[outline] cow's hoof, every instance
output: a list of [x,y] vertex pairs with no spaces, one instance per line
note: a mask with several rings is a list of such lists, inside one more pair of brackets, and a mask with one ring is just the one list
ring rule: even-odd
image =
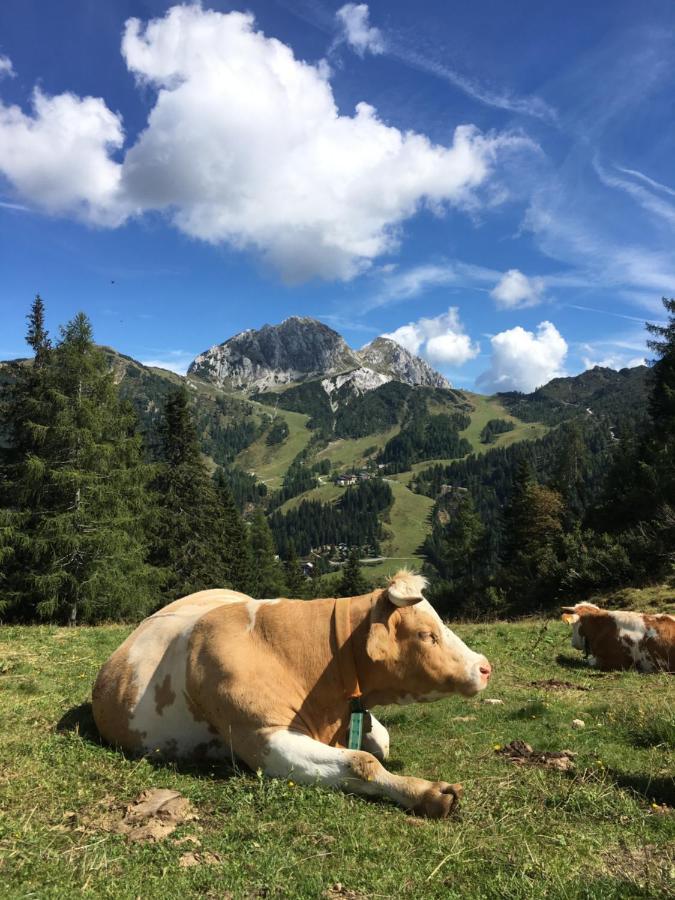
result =
[[419,815],[431,818],[444,818],[457,809],[463,790],[461,784],[450,784],[443,782],[435,782],[423,796],[421,802],[414,808],[414,812]]

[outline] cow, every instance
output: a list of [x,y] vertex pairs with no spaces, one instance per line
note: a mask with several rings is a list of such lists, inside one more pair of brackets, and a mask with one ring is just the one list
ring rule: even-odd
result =
[[632,612],[604,610],[592,603],[584,602],[562,609],[562,620],[573,625],[572,646],[584,652],[589,666],[603,670],[626,669],[634,668],[642,672],[675,672],[675,616],[664,614],[647,614]]
[[455,693],[470,697],[486,688],[492,669],[486,657],[469,649],[442,621],[423,595],[427,579],[404,570],[395,575],[386,587],[358,597],[304,601],[285,599],[257,600],[228,589],[205,590],[175,601],[144,620],[102,666],[93,689],[93,715],[102,739],[129,752],[176,758],[238,758],[252,769],[299,783],[317,783],[363,795],[387,798],[418,814],[436,818],[446,817],[458,802],[462,785],[392,774],[383,767],[389,748],[388,730],[373,716],[359,749],[346,739],[355,708],[441,699]]

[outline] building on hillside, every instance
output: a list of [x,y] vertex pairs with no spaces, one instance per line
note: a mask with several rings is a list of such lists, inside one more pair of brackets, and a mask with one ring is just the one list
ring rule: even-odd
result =
[[341,487],[355,485],[357,482],[357,476],[352,473],[346,474],[338,475],[335,480],[336,484]]

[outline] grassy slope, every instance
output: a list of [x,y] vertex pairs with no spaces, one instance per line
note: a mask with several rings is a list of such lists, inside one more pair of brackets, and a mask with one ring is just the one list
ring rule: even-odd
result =
[[[447,464],[453,460],[434,460],[415,464],[411,471],[388,476],[395,496],[390,522],[386,525],[393,538],[383,544],[383,555],[395,558],[368,567],[368,577],[375,581],[383,578],[395,568],[405,565],[417,569],[422,563],[417,551],[429,529],[428,515],[433,504],[429,499],[412,493],[407,488],[412,474],[436,463]],[[524,423],[509,414],[496,399],[466,392],[474,407],[469,427],[462,433],[479,453],[496,446],[505,446],[520,440],[534,439],[548,432],[548,426]],[[291,450],[298,446],[295,442],[303,437],[308,440],[308,433],[305,428],[305,436],[292,431],[291,436],[276,452],[265,447],[264,437],[238,456],[238,463],[248,470],[253,471],[271,487],[277,487],[292,456]],[[364,451],[374,446],[380,448],[399,431],[398,426],[389,431],[357,439],[333,441],[316,455],[317,460],[330,458],[334,472],[360,467],[364,460]],[[516,429],[498,437],[495,445],[480,444],[480,431],[491,418],[505,418],[516,423]],[[316,499],[332,503],[343,491],[327,481],[313,490],[289,501],[282,508],[283,512],[295,506],[303,499]],[[445,407],[432,406],[431,413],[448,411]],[[283,412],[287,416],[300,415]]]
[[327,447],[318,453],[316,459],[321,460],[325,458],[330,459],[333,469],[337,471],[361,467],[365,460],[364,451],[376,446],[378,451],[382,449],[387,442],[399,432],[400,427],[396,426],[388,430],[360,438],[348,439],[338,439],[329,443]]
[[[484,452],[495,447],[503,447],[522,440],[531,440],[541,437],[550,430],[548,426],[538,423],[525,423],[510,414],[495,397],[485,396],[465,391],[468,400],[473,404],[474,410],[471,414],[471,423],[468,428],[461,433],[471,444],[476,452]],[[517,425],[513,431],[498,435],[494,443],[490,444],[483,444],[480,440],[480,433],[490,419],[505,419]]]
[[[235,462],[246,471],[253,473],[271,489],[280,487],[285,473],[295,457],[307,444],[313,434],[306,426],[308,415],[282,410],[278,414],[285,419],[289,428],[289,435],[283,443],[270,446],[266,445],[266,436],[264,435],[239,454]],[[273,409],[254,404],[260,410],[272,415]]]
[[[346,898],[610,898],[667,896],[672,869],[675,828],[672,742],[675,735],[675,689],[672,676],[588,672],[569,649],[569,629],[560,623],[531,621],[516,624],[462,625],[455,629],[475,649],[488,653],[496,669],[489,695],[505,701],[501,707],[455,698],[431,704],[381,709],[377,714],[391,732],[394,771],[463,782],[466,794],[459,818],[443,821],[421,821],[384,802],[371,802],[315,787],[301,787],[222,767],[189,768],[129,758],[98,743],[86,708],[72,710],[87,702],[97,667],[130,630],[121,626],[69,630],[50,627],[0,628],[0,785],[0,878],[3,898],[86,896],[120,898],[318,898],[339,881]],[[195,805],[200,821],[181,826],[172,837],[158,844],[136,845],[103,830],[97,821],[116,804],[124,805],[151,786],[180,789]],[[520,737],[539,749],[570,749],[578,753],[575,775],[514,765],[495,754],[495,747]],[[197,836],[203,850],[220,854],[221,863],[182,869],[177,861],[195,845],[174,842],[187,835]],[[530,682],[554,677],[590,688],[547,693]],[[579,716],[587,726],[573,731],[570,722]],[[58,731],[55,724],[67,714],[66,730]]]

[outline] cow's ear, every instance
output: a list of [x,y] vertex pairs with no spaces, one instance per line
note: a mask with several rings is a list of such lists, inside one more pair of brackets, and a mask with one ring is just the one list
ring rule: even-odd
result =
[[371,625],[367,638],[366,651],[370,659],[376,662],[385,660],[392,656],[393,644],[392,638],[389,630],[385,624],[378,622]]
[[387,596],[391,603],[398,607],[414,605],[424,599],[423,592],[427,586],[427,579],[420,575],[416,574],[404,569],[398,572],[390,581],[386,589]]
[[370,659],[376,662],[395,659],[398,655],[398,647],[396,639],[396,620],[401,617],[396,610],[392,610],[390,605],[385,600],[381,600],[373,606],[371,611],[370,626],[366,643],[366,652]]
[[575,607],[562,607],[562,613],[561,620],[568,624],[572,624],[579,620],[579,615]]

